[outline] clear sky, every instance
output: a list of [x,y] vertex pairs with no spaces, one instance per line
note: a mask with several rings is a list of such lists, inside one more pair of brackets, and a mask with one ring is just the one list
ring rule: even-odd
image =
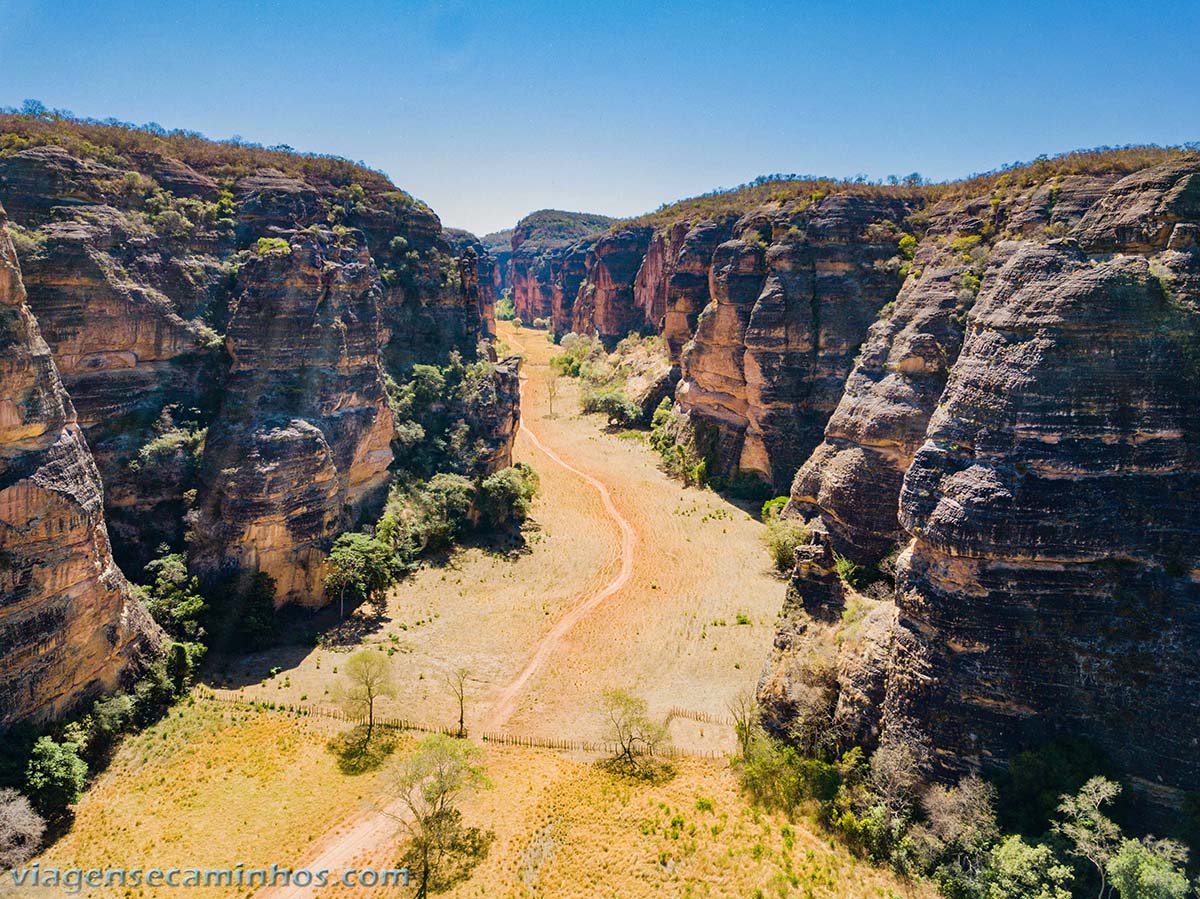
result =
[[630,216],[679,198],[775,172],[879,177],[916,171],[935,179],[956,177],[1016,160],[1082,147],[1135,142],[1178,143],[1200,139],[1200,2],[1196,0],[926,2],[917,0],[763,3],[709,2],[363,2],[101,2],[0,0],[0,105],[19,105],[26,97],[89,116],[160,124],[362,159],[431,205],[447,225],[485,232],[509,226],[527,212],[544,206]]

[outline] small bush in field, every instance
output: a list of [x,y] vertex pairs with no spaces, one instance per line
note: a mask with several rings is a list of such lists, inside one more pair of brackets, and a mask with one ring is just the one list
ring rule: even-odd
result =
[[789,572],[795,563],[795,551],[798,546],[808,543],[811,535],[807,527],[800,522],[792,520],[784,520],[776,518],[768,524],[765,540],[769,554],[776,569],[781,572]]

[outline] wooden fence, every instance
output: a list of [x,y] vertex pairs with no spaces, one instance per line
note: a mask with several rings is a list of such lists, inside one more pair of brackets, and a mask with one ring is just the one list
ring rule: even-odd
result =
[[[198,699],[234,705],[249,709],[281,712],[302,717],[313,716],[342,721],[356,725],[366,724],[366,718],[347,714],[340,709],[309,703],[287,703],[249,699],[244,697],[218,694],[206,688],[196,688],[193,693]],[[545,738],[494,732],[479,734],[481,741],[498,745],[548,749],[567,752],[582,752],[609,755],[615,754],[616,746],[611,742],[582,739]],[[457,727],[433,726],[401,718],[380,716],[375,718],[374,726],[394,730],[444,734],[457,737]],[[664,758],[688,758],[721,759],[727,754],[718,750],[690,750],[668,745],[657,750],[653,755]],[[672,708],[667,717],[667,725],[674,718],[683,718],[717,724],[727,723],[705,713]]]

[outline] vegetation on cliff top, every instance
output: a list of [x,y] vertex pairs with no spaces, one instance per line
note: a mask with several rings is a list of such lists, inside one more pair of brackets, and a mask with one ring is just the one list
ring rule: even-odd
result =
[[1056,177],[1075,175],[1127,174],[1190,154],[1196,155],[1200,145],[1189,144],[1179,147],[1136,145],[1076,150],[1053,156],[1041,156],[1030,162],[1016,162],[985,173],[973,174],[958,180],[934,183],[917,173],[880,180],[870,180],[863,176],[841,179],[813,175],[779,174],[764,175],[731,188],[717,189],[698,196],[664,204],[653,212],[613,223],[613,229],[635,226],[664,226],[672,223],[736,218],[757,207],[797,200],[816,200],[832,194],[862,196],[886,196],[906,198],[923,198],[930,201],[983,194],[999,184],[1017,187],[1040,183]]
[[547,209],[534,212],[521,219],[513,230],[513,236],[522,243],[542,248],[562,246],[584,237],[603,231],[617,220],[603,215]]
[[76,117],[69,110],[49,109],[36,101],[26,101],[22,108],[0,107],[0,156],[30,147],[49,145],[61,146],[74,155],[112,165],[128,165],[133,157],[144,155],[173,157],[202,172],[218,178],[237,178],[262,168],[275,168],[293,177],[337,187],[346,187],[356,183],[373,192],[390,192],[398,190],[387,176],[361,162],[354,162],[335,155],[299,152],[287,145],[264,146],[235,136],[227,140],[213,140],[198,132],[181,129],[168,130],[153,122],[139,125],[110,118],[102,120]]

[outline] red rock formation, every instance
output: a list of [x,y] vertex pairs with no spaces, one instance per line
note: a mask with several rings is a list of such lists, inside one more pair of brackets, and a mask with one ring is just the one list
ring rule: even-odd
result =
[[586,278],[581,286],[572,310],[571,329],[577,333],[594,334],[610,348],[626,335],[643,331],[655,331],[657,322],[649,322],[635,303],[634,282],[644,259],[652,231],[642,226],[611,231],[599,238],[589,250],[586,262]]
[[227,341],[233,365],[222,408],[209,430],[204,462],[206,481],[189,560],[211,579],[234,572],[263,571],[275,578],[278,602],[322,603],[324,563],[329,541],[355,511],[386,484],[394,427],[379,362],[381,290],[379,276],[360,232],[335,233],[310,229],[292,234],[288,251],[273,250],[250,259],[241,272],[242,291],[235,299]]
[[160,635],[112,560],[104,519],[100,478],[46,344],[26,303],[15,251],[5,229],[6,217],[0,208],[0,373],[0,596],[0,725],[24,718],[48,718],[62,714],[81,701],[115,687],[144,656],[157,651]]

